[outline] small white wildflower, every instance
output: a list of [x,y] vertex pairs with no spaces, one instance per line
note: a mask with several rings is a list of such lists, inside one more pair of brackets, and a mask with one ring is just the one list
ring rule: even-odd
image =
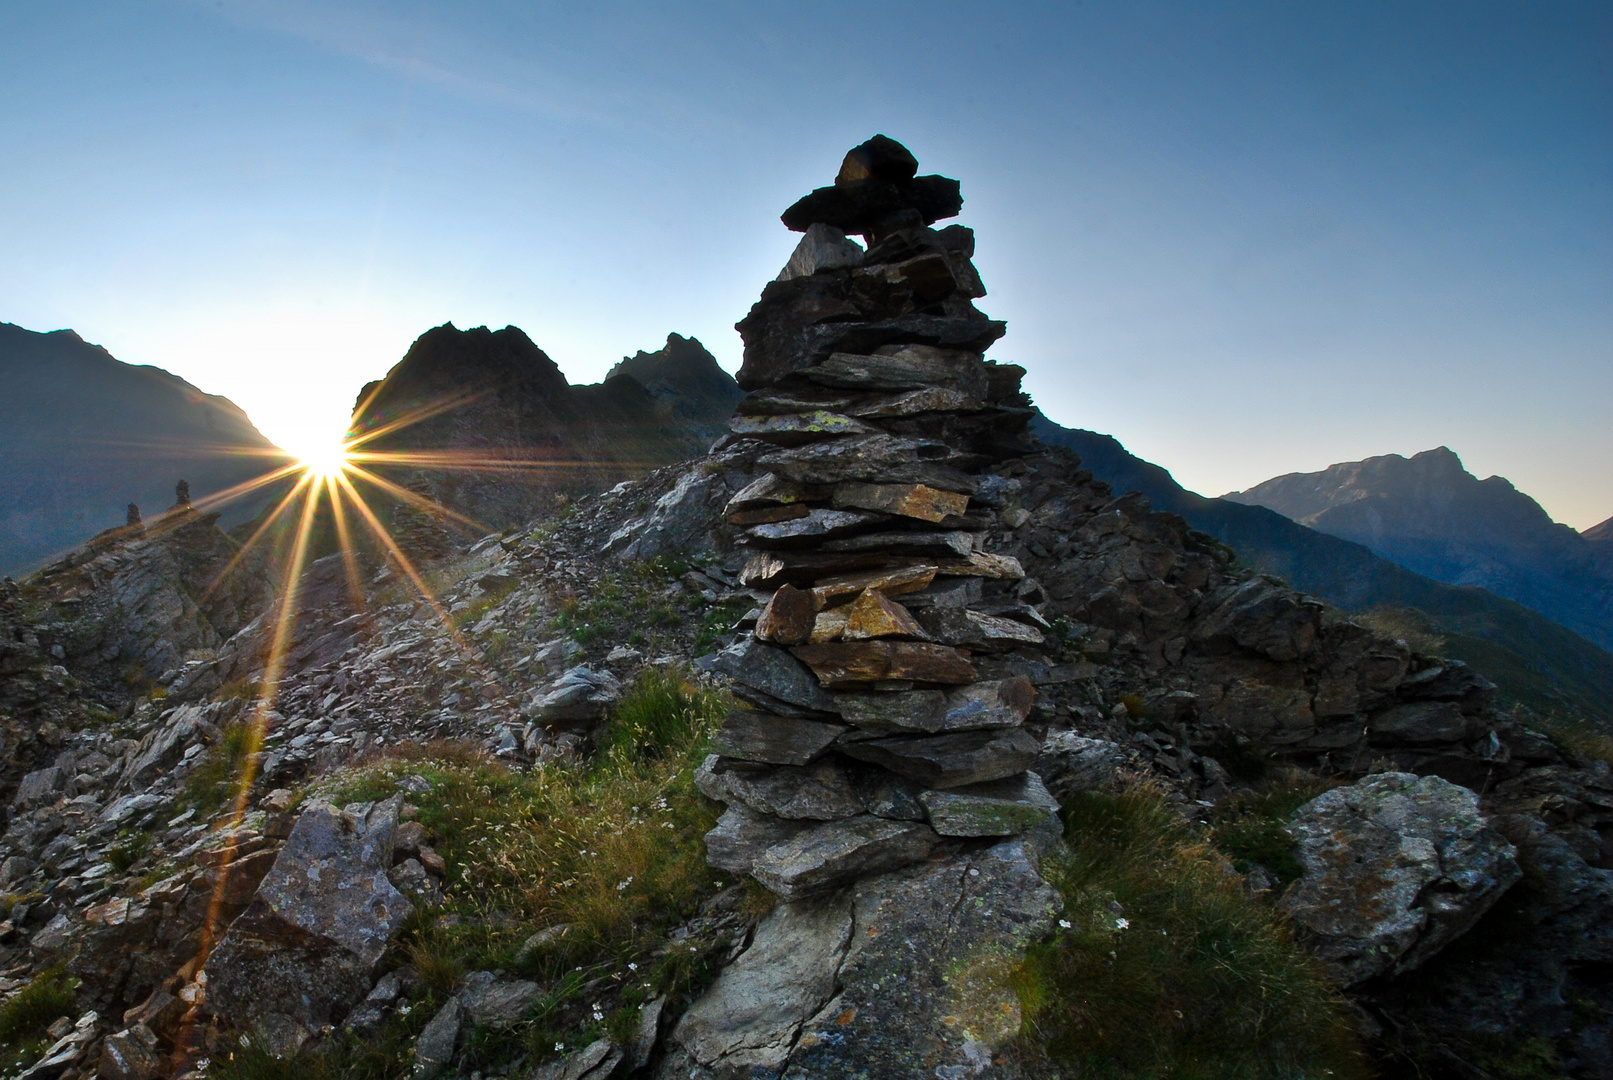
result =
[[555,1051],[559,1052],[565,1050],[565,1044],[562,1042],[555,1042],[554,1047]]
[[616,891],[621,892],[628,888],[634,880],[632,876],[629,877],[618,883],[615,887]]
[[1058,920],[1058,925],[1063,929],[1069,929],[1073,927],[1071,921],[1063,919]]
[[630,971],[637,971],[638,965],[634,962],[630,962],[627,966]]
[[1124,918],[1118,918],[1115,924],[1117,930],[1124,930],[1128,928],[1130,924],[1128,919]]

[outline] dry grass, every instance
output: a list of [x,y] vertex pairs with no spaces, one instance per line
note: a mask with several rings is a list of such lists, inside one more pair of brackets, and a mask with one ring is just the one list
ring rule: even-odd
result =
[[1270,908],[1247,896],[1239,879],[1198,828],[1181,817],[1159,790],[1141,785],[1117,794],[1090,793],[1074,797],[1065,813],[1072,855],[1047,861],[1043,871],[1067,899],[1061,930],[1052,941],[1033,950],[1019,977],[1027,1051],[1044,1059],[1049,1077],[1064,1067],[1083,1077],[1218,1079],[1363,1076],[1366,1069],[1341,1000]]

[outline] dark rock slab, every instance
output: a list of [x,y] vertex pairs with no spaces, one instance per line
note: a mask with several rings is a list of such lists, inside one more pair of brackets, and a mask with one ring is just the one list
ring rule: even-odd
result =
[[713,754],[695,771],[695,785],[708,797],[725,804],[742,803],[756,812],[786,819],[826,821],[861,814],[864,809],[843,768],[837,761],[822,760],[807,766],[772,766],[723,758]]
[[1027,1080],[1009,1049],[1024,1022],[1013,976],[1026,948],[1052,931],[1061,904],[1058,894],[1039,875],[1033,846],[1016,838],[976,852],[858,882],[853,891],[854,921],[846,954],[837,974],[840,991],[801,1031],[784,1075],[793,1078],[940,1080]]
[[972,731],[932,736],[906,736],[842,743],[840,749],[849,756],[876,764],[935,788],[951,788],[1000,779],[1025,771],[1036,758],[1039,748],[1037,740],[1019,727],[999,730]]
[[[859,321],[859,310],[848,289],[839,295],[825,295],[821,279],[834,275],[816,275],[812,278],[770,285],[747,317],[737,325],[745,342],[744,361],[736,379],[742,389],[753,390],[776,383],[790,374],[807,369],[838,352],[869,355],[885,345],[915,343],[982,354],[1007,331],[1004,323],[976,317],[918,314]],[[811,289],[810,297],[797,295]]]
[[917,611],[916,617],[928,636],[944,644],[993,651],[1042,644],[1045,638],[1040,629],[1021,621],[962,608],[937,606]]
[[772,1075],[787,1060],[802,1024],[812,1018],[835,992],[835,977],[852,929],[850,906],[843,897],[777,905],[758,925],[751,944],[685,1013],[672,1032],[672,1040],[688,1057],[675,1072],[665,1069],[658,1075],[688,1077],[691,1065],[720,1067],[725,1075]]
[[771,815],[759,813],[738,802],[728,806],[718,820],[717,826],[705,835],[708,865],[737,874],[748,875],[758,859],[769,849],[790,839],[812,825],[808,821],[784,819]]
[[1468,721],[1455,703],[1446,701],[1422,701],[1398,705],[1372,717],[1368,726],[1371,741],[1411,744],[1432,744],[1458,742],[1468,734]]
[[862,877],[924,860],[939,838],[923,823],[888,819],[867,814],[825,823],[798,833],[794,838],[768,849],[752,868],[751,876],[787,902],[830,890]]
[[695,665],[699,670],[726,675],[737,683],[754,689],[772,699],[812,711],[830,713],[837,711],[833,696],[821,688],[811,671],[785,651],[762,643],[747,636],[721,652],[697,659]]
[[830,540],[823,545],[824,550],[840,552],[887,551],[893,554],[951,559],[967,558],[974,551],[975,537],[971,531],[925,531],[915,530],[906,532],[882,532],[844,537]]
[[809,411],[759,416],[737,414],[730,419],[729,427],[735,434],[783,446],[796,446],[845,435],[879,434],[881,429],[858,419],[822,409]]
[[843,438],[772,452],[759,459],[759,466],[800,484],[830,484],[846,481],[923,484],[944,490],[971,494],[979,485],[975,478],[943,461],[952,455],[944,443],[882,435]]
[[969,730],[1016,727],[1024,721],[1034,701],[1034,688],[1028,678],[1017,677],[974,683],[951,691],[929,690],[898,692],[842,693],[836,699],[847,722],[864,731],[879,733],[918,733],[933,734]]
[[939,220],[956,216],[961,211],[962,199],[959,181],[937,175],[925,175],[898,182],[869,178],[819,188],[791,205],[780,218],[792,231],[805,231],[814,223],[828,224],[849,234],[873,234],[910,225],[929,225]]
[[1070,730],[1048,732],[1032,767],[1055,797],[1062,801],[1078,793],[1100,787],[1116,777],[1120,770],[1133,764],[1131,753],[1119,744],[1108,740],[1084,737]]
[[989,383],[987,368],[980,353],[916,344],[884,345],[873,354],[836,353],[803,372],[806,378],[821,385],[837,389],[898,391],[943,388],[955,390],[972,400],[982,400],[987,396]]
[[1397,975],[1418,967],[1470,928],[1521,876],[1512,844],[1488,823],[1473,792],[1435,777],[1385,772],[1323,794],[1297,810],[1290,828],[1298,843],[1304,874],[1286,893],[1278,906],[1293,920],[1300,937],[1345,986],[1382,975]]
[[724,513],[728,514],[761,506],[786,505],[827,501],[830,488],[797,484],[772,474],[767,474],[747,485],[734,495],[725,506]]
[[[758,525],[747,529],[742,538],[745,546],[784,549],[814,546],[824,541],[876,525],[889,519],[886,515],[857,511],[814,508],[804,515],[779,522]],[[874,550],[866,547],[853,550]]]
[[847,728],[843,725],[796,718],[789,718],[736,709],[730,713],[711,744],[717,753],[735,759],[764,763],[803,766],[822,755]]
[[1014,777],[951,789],[926,791],[919,798],[926,809],[928,822],[940,835],[966,837],[1021,835],[1034,830],[1047,829],[1056,834],[1062,833],[1062,826],[1057,817],[1058,803],[1034,772],[1026,772]]

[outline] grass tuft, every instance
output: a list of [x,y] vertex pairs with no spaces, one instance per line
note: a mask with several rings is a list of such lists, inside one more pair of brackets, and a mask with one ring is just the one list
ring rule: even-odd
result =
[[1272,910],[1247,896],[1238,877],[1158,789],[1141,784],[1116,794],[1088,792],[1072,799],[1064,812],[1072,854],[1044,861],[1044,873],[1066,898],[1064,925],[1052,940],[1033,949],[1017,976],[1028,1050],[1055,1065],[1078,1068],[1082,1077],[1223,1079],[1365,1076],[1365,1066],[1341,999]]
[[42,1037],[50,1024],[62,1017],[72,1017],[75,1010],[75,981],[58,966],[39,972],[29,984],[0,1006],[0,1045],[8,1046]]
[[178,802],[182,805],[196,808],[199,814],[208,815],[216,812],[236,797],[252,746],[251,724],[242,722],[229,725],[223,730],[220,740],[206,751],[201,762],[187,776]]
[[1257,864],[1270,872],[1279,885],[1285,885],[1301,876],[1303,868],[1298,859],[1298,845],[1286,828],[1296,809],[1335,785],[1327,781],[1306,778],[1283,781],[1264,785],[1264,790],[1235,796],[1217,807],[1211,819],[1214,846],[1227,855],[1240,873],[1247,873]]

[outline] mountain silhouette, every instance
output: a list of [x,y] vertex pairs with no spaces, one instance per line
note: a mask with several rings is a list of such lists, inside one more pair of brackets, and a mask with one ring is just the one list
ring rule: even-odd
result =
[[[161,368],[126,364],[67,329],[43,333],[0,322],[0,474],[0,573],[18,574],[106,529],[123,525],[131,502],[149,519],[174,503],[176,481],[187,480],[194,501],[251,478],[280,463],[272,456],[276,448],[231,400],[204,392]],[[261,497],[241,500],[222,508],[225,525],[248,518],[262,506]]]

